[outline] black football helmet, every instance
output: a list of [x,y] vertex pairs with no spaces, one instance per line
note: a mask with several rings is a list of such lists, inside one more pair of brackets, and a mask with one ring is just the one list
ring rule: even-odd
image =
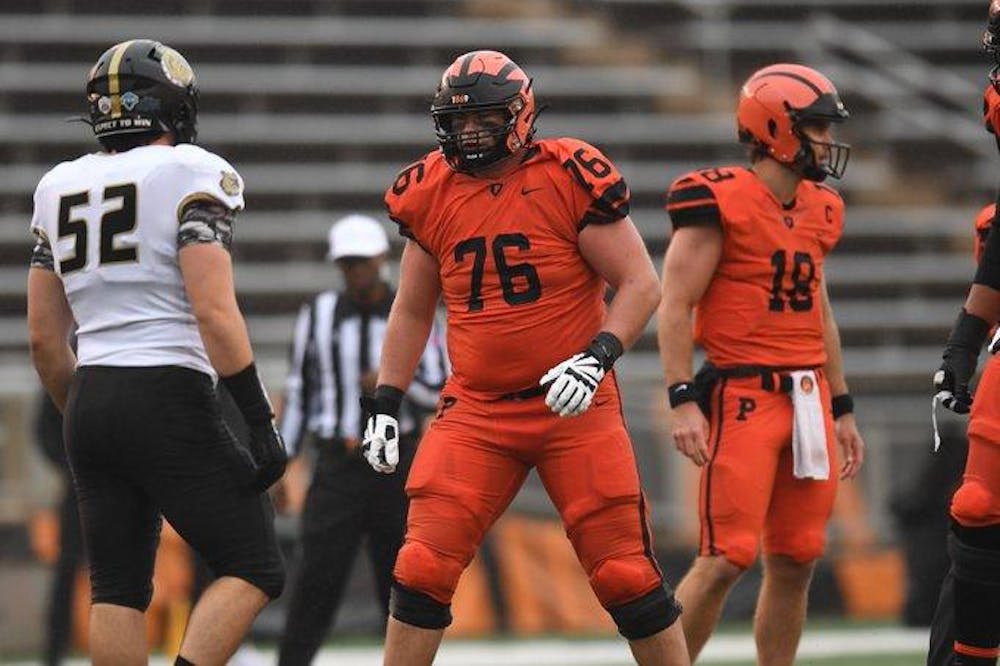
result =
[[[438,143],[447,163],[458,172],[473,173],[497,164],[531,142],[535,129],[534,124],[537,114],[531,80],[520,67],[504,54],[496,51],[474,51],[460,56],[445,70],[432,102],[431,111]],[[466,132],[454,126],[455,114],[476,113],[500,110],[504,115],[504,124],[497,128]],[[489,148],[482,147],[483,140],[496,137]]]
[[194,72],[184,57],[174,49],[153,40],[137,39],[116,44],[102,54],[90,71],[86,88],[89,106],[89,120],[96,137],[106,148],[132,136],[155,136],[171,131],[176,143],[194,143],[197,135],[197,113],[198,91]]

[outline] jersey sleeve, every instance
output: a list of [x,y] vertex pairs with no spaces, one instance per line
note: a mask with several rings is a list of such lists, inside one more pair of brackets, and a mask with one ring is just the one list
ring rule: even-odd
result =
[[425,183],[427,179],[428,166],[428,156],[401,169],[385,192],[384,201],[388,216],[396,225],[401,236],[415,241],[426,249],[427,242],[422,229],[427,204]]
[[577,186],[573,197],[577,227],[580,230],[591,224],[607,224],[615,222],[629,215],[630,209],[630,192],[626,182],[616,167],[601,151],[585,142],[575,139],[563,138],[558,141],[561,165],[566,169]]
[[170,167],[164,169],[163,175],[171,179],[176,199],[175,219],[180,220],[187,205],[196,200],[217,201],[233,212],[244,208],[244,181],[235,168],[222,158],[198,147],[186,145],[176,147],[181,158],[171,163]]
[[689,173],[677,179],[669,186],[665,198],[665,207],[674,229],[692,226],[710,226],[721,227],[723,223],[721,209],[715,191],[706,180],[697,173]]
[[46,223],[49,213],[45,195],[45,179],[43,178],[36,188],[33,198],[33,211],[29,229],[33,237],[34,242],[29,265],[33,267],[55,270],[55,264],[54,255]]

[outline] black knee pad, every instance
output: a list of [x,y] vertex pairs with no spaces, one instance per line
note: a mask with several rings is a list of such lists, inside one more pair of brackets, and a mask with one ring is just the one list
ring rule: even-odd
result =
[[[992,548],[984,548],[970,545],[969,540],[979,544],[988,543],[992,541],[993,534],[977,534],[977,528],[963,528],[959,530],[955,530],[948,536],[948,550],[953,564],[954,574],[957,579],[975,582],[980,584],[992,586],[1000,586],[1000,550]],[[988,530],[993,528],[982,528]]]
[[426,629],[444,629],[452,623],[452,617],[449,605],[442,604],[426,594],[404,587],[398,583],[393,583],[390,599],[390,613],[395,619],[410,625]]
[[681,615],[681,607],[674,597],[672,590],[662,585],[639,598],[608,610],[618,628],[620,634],[630,641],[649,637],[671,626]]

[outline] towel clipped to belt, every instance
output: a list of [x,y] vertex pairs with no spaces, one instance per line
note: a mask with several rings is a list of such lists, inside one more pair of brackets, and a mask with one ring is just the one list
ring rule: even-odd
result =
[[804,479],[827,480],[830,474],[830,463],[827,447],[824,411],[819,384],[813,370],[790,371],[793,386],[791,394],[794,412],[792,441],[793,457],[793,473],[795,478]]

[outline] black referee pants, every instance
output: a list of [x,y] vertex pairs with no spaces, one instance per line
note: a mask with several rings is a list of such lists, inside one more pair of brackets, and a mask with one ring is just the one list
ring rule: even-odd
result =
[[384,474],[374,471],[357,451],[347,452],[340,440],[322,442],[302,514],[302,542],[301,565],[293,585],[280,651],[279,666],[297,666],[311,663],[330,627],[342,601],[351,567],[363,539],[367,536],[367,551],[374,573],[379,606],[386,617],[395,559],[404,537],[407,505],[404,485],[415,452],[417,437],[403,434],[400,440],[400,463],[394,474]]

